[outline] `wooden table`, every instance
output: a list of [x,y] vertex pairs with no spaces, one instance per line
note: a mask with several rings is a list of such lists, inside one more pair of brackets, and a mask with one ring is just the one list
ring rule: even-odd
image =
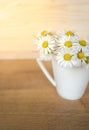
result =
[[[37,64],[35,60],[1,60],[0,63],[0,130],[89,130],[89,85],[85,94],[81,100],[73,101],[71,101],[65,100],[58,96],[56,90],[49,82],[43,74]],[[49,62],[45,64],[48,68],[51,73],[51,66]]]

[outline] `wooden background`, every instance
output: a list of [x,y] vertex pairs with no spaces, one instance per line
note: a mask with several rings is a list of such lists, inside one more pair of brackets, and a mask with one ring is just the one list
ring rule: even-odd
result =
[[[89,130],[89,84],[86,91],[83,97],[79,100],[72,101],[68,100],[65,100],[58,95],[55,86],[54,88],[44,75],[37,64],[36,65],[36,61],[32,59],[33,60],[0,60],[0,130]],[[49,71],[49,72],[53,73],[49,62],[45,62],[45,64]],[[82,80],[81,83],[82,85]]]
[[38,34],[36,33],[43,29],[52,29],[56,31],[58,30],[60,31],[64,29],[71,29],[78,32],[82,37],[89,37],[89,0],[0,0],[0,59],[5,59],[12,58],[10,59],[27,58],[36,58],[37,54],[36,48],[34,42],[35,44],[35,40],[34,35]]

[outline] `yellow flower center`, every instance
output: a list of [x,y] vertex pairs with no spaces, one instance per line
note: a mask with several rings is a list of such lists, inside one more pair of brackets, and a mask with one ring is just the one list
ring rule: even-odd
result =
[[48,35],[52,36],[53,35],[52,32],[48,32]]
[[48,41],[44,41],[42,44],[43,49],[44,48],[47,48],[48,46]]
[[85,40],[80,40],[79,43],[80,45],[85,46],[87,45],[85,44],[87,44]]
[[84,57],[84,53],[82,52],[78,52],[77,56],[79,59],[83,59]]
[[66,41],[64,45],[68,47],[72,47],[72,42],[70,41]]
[[69,30],[69,32],[68,30],[65,34],[68,36],[73,36],[75,34],[73,32]]
[[71,60],[71,56],[72,58],[71,54],[65,54],[64,56],[64,60],[68,60],[67,61]]
[[52,32],[48,32],[45,30],[44,29],[41,33],[41,36],[43,36],[47,35],[52,36],[53,35]]
[[42,36],[45,36],[47,33],[46,29],[45,31],[44,29],[41,33]]
[[89,64],[89,56],[87,56],[86,59],[86,63]]

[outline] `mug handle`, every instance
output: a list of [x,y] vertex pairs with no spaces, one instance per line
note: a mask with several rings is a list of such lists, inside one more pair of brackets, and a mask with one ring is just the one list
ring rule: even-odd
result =
[[55,88],[56,86],[56,82],[55,81],[49,73],[45,67],[42,62],[38,57],[37,60],[36,60],[43,73],[44,73],[47,78],[51,83]]

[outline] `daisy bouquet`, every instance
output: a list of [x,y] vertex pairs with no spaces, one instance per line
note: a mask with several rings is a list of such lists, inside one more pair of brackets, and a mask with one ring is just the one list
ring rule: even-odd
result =
[[37,36],[37,40],[36,44],[37,44],[40,55],[40,59],[43,60],[48,60],[55,59],[58,64],[63,67],[76,67],[85,66],[89,66],[89,41],[85,39],[81,39],[76,33],[70,30],[64,31],[60,33],[56,33],[49,31],[44,30],[40,32]]

